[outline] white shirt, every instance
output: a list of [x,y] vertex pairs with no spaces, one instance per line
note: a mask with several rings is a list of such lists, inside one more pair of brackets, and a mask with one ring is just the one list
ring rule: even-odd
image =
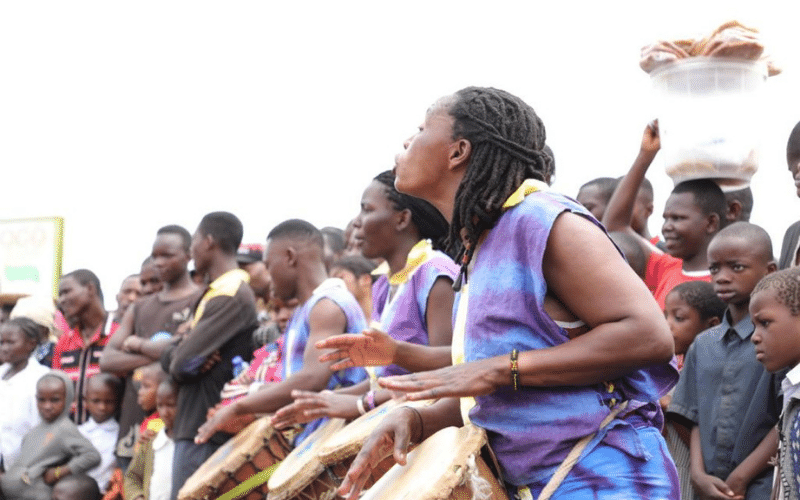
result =
[[783,395],[783,412],[788,407],[792,399],[800,399],[800,365],[797,365],[788,372],[781,383],[781,391]]
[[0,452],[5,470],[9,470],[14,461],[18,458],[22,439],[29,430],[42,422],[37,409],[35,394],[37,380],[50,371],[31,356],[26,367],[6,381],[2,379],[11,368],[9,363],[0,364]]
[[162,428],[153,439],[152,443],[153,451],[153,471],[150,483],[148,500],[170,500],[172,480],[172,468],[174,449],[174,441],[166,435],[165,428]]
[[102,493],[105,493],[112,477],[115,464],[115,457],[114,453],[117,441],[119,429],[119,424],[113,417],[98,425],[91,416],[88,421],[78,426],[79,431],[88,439],[101,455],[101,464],[85,473],[96,480]]

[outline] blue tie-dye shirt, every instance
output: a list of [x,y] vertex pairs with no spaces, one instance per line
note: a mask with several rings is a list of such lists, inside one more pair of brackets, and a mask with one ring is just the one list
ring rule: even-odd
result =
[[[510,385],[476,399],[476,404],[469,412],[470,421],[486,430],[507,482],[520,486],[539,482],[549,477],[579,439],[595,432],[615,404],[628,399],[629,407],[596,438],[633,456],[645,456],[634,427],[663,425],[663,416],[658,401],[677,381],[678,373],[674,363],[634,371],[619,379],[590,386],[560,387],[522,387],[516,392]],[[570,341],[568,334],[543,310],[547,287],[542,269],[543,257],[550,232],[557,217],[566,211],[582,215],[602,228],[586,209],[573,200],[540,187],[534,182],[510,198],[509,208],[486,235],[475,254],[468,278],[468,293],[465,316],[465,332],[454,331],[454,337],[463,334],[464,359],[468,362],[496,356],[508,356],[512,349],[523,351],[552,347]],[[589,249],[575,248],[575,259]]]

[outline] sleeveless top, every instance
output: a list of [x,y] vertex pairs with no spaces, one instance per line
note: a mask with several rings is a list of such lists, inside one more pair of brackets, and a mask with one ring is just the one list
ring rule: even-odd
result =
[[[392,276],[382,275],[372,287],[372,297],[373,301],[372,320],[380,324],[380,329],[396,340],[423,345],[429,345],[428,329],[426,319],[428,300],[432,287],[438,278],[445,277],[454,282],[459,267],[444,253],[434,250],[428,240],[421,240],[410,250],[405,268]],[[395,364],[376,369],[378,377],[406,374],[409,372]]]
[[[566,212],[576,213],[602,227],[585,208],[569,198],[549,191],[545,184],[529,179],[503,206],[507,209],[483,240],[473,257],[473,268],[457,302],[456,323],[454,330],[454,361],[473,361],[496,356],[507,356],[516,347],[520,352],[557,346],[570,340],[565,329],[558,325],[543,309],[547,288],[542,269],[543,257],[550,232],[557,217]],[[674,358],[672,363],[636,370],[619,379],[588,386],[552,387],[502,387],[491,394],[475,398],[474,405],[462,403],[462,409],[468,411],[465,419],[487,430],[490,443],[496,454],[506,481],[517,486],[535,483],[550,476],[579,439],[595,432],[612,407],[624,400],[629,401],[628,408],[596,438],[633,456],[646,456],[648,450],[639,450],[634,427],[663,425],[663,416],[658,400],[678,381]]]

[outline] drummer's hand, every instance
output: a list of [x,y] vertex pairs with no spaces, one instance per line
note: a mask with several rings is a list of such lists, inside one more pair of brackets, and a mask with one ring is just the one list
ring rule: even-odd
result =
[[644,131],[640,148],[641,153],[649,154],[654,156],[659,150],[661,146],[660,143],[660,138],[658,124],[658,120],[654,120],[649,122]]
[[437,399],[444,397],[471,397],[489,394],[495,391],[498,387],[510,385],[511,380],[505,380],[503,374],[509,366],[509,359],[506,355],[456,365],[436,370],[383,378],[378,378],[379,385],[388,390],[406,393],[407,400]]
[[317,349],[335,349],[334,351],[320,356],[320,362],[338,361],[331,366],[333,371],[359,366],[385,366],[393,363],[398,344],[387,333],[371,328],[359,334],[351,334],[335,335],[316,343]]
[[419,439],[421,431],[421,423],[415,413],[404,406],[389,413],[379,426],[371,433],[352,463],[338,491],[339,496],[346,496],[348,500],[355,500],[359,495],[371,472],[383,459],[393,454],[396,462],[402,465],[406,464],[407,451],[412,434]]
[[293,390],[291,394],[295,401],[277,411],[271,424],[278,429],[289,427],[296,424],[306,423],[324,417],[332,417],[348,419],[359,417],[357,403],[359,396],[340,394],[336,394],[331,391],[314,392]]
[[220,408],[199,428],[195,440],[195,444],[202,444],[207,442],[212,437],[214,433],[222,428],[226,422],[234,418],[237,414],[235,410],[235,403]]

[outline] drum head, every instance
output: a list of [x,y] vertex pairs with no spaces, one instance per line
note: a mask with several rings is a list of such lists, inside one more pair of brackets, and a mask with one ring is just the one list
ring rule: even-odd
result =
[[331,419],[307,437],[305,441],[291,452],[281,463],[274,472],[268,482],[270,500],[282,500],[291,498],[313,481],[324,469],[324,465],[320,462],[318,454],[326,440],[344,427],[345,419]]
[[362,496],[360,500],[398,500],[412,498],[419,500],[446,499],[451,498],[451,492],[460,484],[464,482],[470,457],[480,453],[480,449],[486,442],[486,436],[483,430],[471,424],[461,428],[449,427],[441,430],[426,440],[407,455],[407,466],[395,465]]
[[339,463],[343,460],[357,454],[371,433],[392,410],[401,406],[412,406],[418,408],[432,404],[431,400],[411,402],[401,402],[394,400],[390,400],[385,403],[354,420],[339,432],[327,439],[324,446],[320,449],[319,456],[320,461],[326,466]]
[[178,500],[196,500],[205,498],[216,497],[216,490],[228,476],[228,472],[235,471],[245,463],[253,453],[257,452],[263,445],[264,439],[268,439],[275,432],[271,425],[271,415],[255,421],[224,444],[212,454],[186,482],[179,492]]

